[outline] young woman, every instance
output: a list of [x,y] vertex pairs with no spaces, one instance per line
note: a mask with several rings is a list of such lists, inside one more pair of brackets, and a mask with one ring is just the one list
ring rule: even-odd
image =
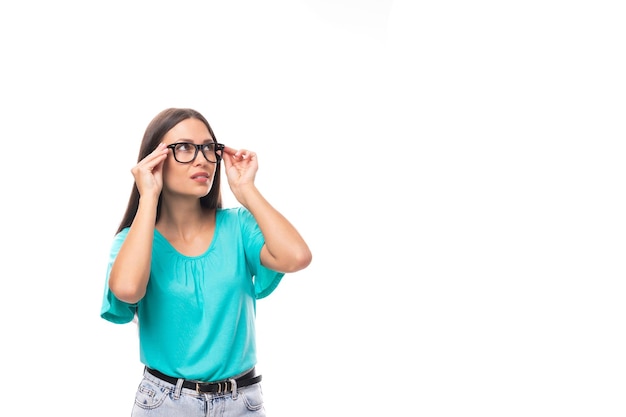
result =
[[[255,301],[272,293],[285,274],[301,270],[310,264],[312,256],[308,246],[294,226],[265,199],[254,183],[258,162],[256,153],[243,149],[234,149],[219,143],[206,119],[194,109],[170,108],[159,113],[148,125],[141,144],[137,165],[131,170],[135,180],[126,211],[113,240],[101,312],[101,317],[114,323],[127,323],[136,319],[139,328],[140,358],[145,370],[136,394],[132,416],[204,416],[208,415],[247,416],[265,416],[260,384],[261,376],[256,374],[255,317]],[[241,206],[223,209],[220,191],[220,166],[222,162],[230,189]]]

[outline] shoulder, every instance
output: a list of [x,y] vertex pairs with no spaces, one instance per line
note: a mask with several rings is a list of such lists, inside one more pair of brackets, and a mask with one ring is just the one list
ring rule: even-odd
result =
[[129,231],[129,227],[128,227],[124,229],[115,234],[114,238],[113,238],[110,251],[111,259],[114,259],[121,247],[127,236]]
[[130,227],[126,227],[117,233],[114,237],[113,241],[114,245],[118,244],[121,245],[129,233]]
[[252,215],[244,206],[237,207],[218,209],[216,214],[217,218],[223,221],[249,222],[250,220],[255,221]]
[[218,210],[217,215],[217,224],[220,229],[224,229],[239,230],[242,235],[253,235],[258,233],[259,229],[258,223],[249,210],[242,206],[231,208]]

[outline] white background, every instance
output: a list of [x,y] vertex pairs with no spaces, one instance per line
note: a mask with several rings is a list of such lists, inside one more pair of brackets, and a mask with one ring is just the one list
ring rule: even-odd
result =
[[154,114],[167,107],[195,107],[209,119],[220,142],[257,151],[260,159],[258,187],[300,230],[315,253],[310,268],[286,277],[273,295],[257,303],[259,362],[269,417],[382,415],[387,416],[624,416],[626,380],[624,277],[625,230],[624,157],[626,94],[625,15],[618,1],[447,1],[373,0],[80,2],[62,1],[6,2],[0,7],[0,72],[2,268],[0,313],[3,339],[0,385],[2,415],[127,416],[141,375],[135,325],[112,325],[99,317],[108,250],[132,186],[131,171],[144,129]]

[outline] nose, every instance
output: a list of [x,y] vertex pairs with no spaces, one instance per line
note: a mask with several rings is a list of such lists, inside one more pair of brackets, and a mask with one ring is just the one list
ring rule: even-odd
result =
[[205,159],[204,157],[200,155],[200,152],[198,152],[198,153],[192,162],[192,165],[195,166],[203,165],[204,164],[203,160]]
[[207,161],[202,151],[199,147],[196,147],[196,151],[194,159],[193,158],[192,163],[195,167],[197,165],[202,165]]

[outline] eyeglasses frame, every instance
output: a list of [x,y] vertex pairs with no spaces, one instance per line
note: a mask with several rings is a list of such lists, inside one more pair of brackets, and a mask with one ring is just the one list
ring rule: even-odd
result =
[[[223,151],[225,145],[220,143],[214,142],[215,146],[214,152],[216,156],[216,161],[210,161],[201,148],[211,143],[196,144],[189,142],[176,142],[165,147],[171,149],[172,149],[172,153],[175,160],[179,163],[183,164],[192,163],[197,158],[199,150],[207,162],[216,164],[220,162],[222,158],[218,151]],[[175,147],[180,144],[184,144],[196,147],[194,155],[190,161],[184,162],[179,161],[176,156]]]

